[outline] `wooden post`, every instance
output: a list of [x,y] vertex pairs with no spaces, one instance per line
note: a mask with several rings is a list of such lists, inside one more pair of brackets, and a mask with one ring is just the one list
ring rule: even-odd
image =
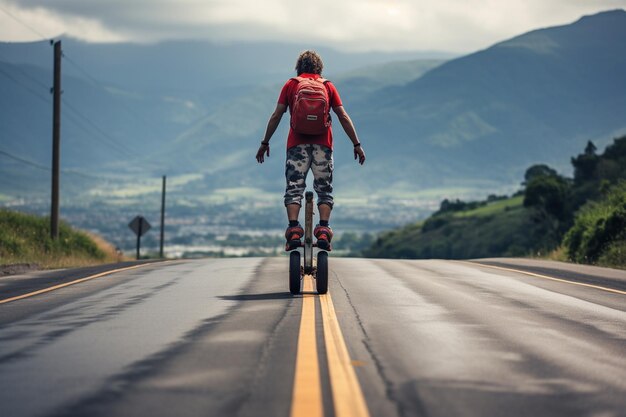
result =
[[139,260],[140,258],[140,246],[141,236],[143,232],[143,226],[144,218],[140,216],[139,221],[137,236],[136,259]]
[[62,56],[61,41],[54,42],[54,73],[53,96],[53,137],[52,160],[52,178],[51,201],[51,238],[54,240],[58,239],[59,233],[58,227],[59,223],[60,166],[60,135],[61,113],[61,60]]
[[165,208],[166,185],[166,178],[165,174],[162,178],[162,192],[161,209],[161,213],[160,236],[160,258],[164,258],[164,230]]

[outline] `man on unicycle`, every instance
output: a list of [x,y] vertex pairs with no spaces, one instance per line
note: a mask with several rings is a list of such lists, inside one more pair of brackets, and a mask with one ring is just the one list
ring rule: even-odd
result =
[[282,88],[276,107],[268,122],[266,132],[256,155],[257,162],[263,163],[265,156],[269,157],[270,153],[269,141],[279,125],[283,115],[288,108],[290,112],[290,128],[287,141],[286,170],[286,190],[284,198],[289,224],[285,233],[286,241],[285,251],[290,251],[300,247],[304,231],[298,220],[304,192],[306,187],[305,179],[309,170],[313,172],[315,189],[320,219],[314,230],[318,249],[330,251],[333,234],[329,224],[330,217],[333,206],[332,184],[333,172],[333,140],[330,109],[336,114],[345,132],[354,145],[354,156],[362,166],[366,158],[352,121],[343,106],[337,89],[331,82],[321,77],[323,66],[322,58],[315,51],[304,51],[298,58],[295,69],[298,76],[288,80]]

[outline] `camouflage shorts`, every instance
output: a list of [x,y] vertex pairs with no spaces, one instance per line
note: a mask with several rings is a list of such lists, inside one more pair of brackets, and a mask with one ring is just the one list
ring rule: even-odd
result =
[[306,179],[309,169],[313,172],[314,180],[313,187],[318,197],[317,204],[326,204],[332,207],[333,205],[332,187],[333,171],[333,156],[332,149],[327,147],[315,144],[303,144],[287,149],[286,170],[285,172],[287,185],[284,200],[285,205],[294,204],[300,204],[306,187]]

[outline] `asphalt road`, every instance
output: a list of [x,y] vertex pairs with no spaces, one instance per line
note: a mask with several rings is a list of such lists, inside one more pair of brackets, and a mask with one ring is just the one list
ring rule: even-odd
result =
[[[149,264],[6,303],[1,301],[33,287],[26,282],[51,283],[41,273],[0,279],[0,415],[4,417],[39,416],[391,416],[626,416],[626,271],[521,260],[483,260],[488,266],[467,262],[342,259],[330,258],[329,296],[288,294],[287,258],[213,259]],[[58,274],[53,282],[69,282],[77,277],[68,270],[66,281]]]

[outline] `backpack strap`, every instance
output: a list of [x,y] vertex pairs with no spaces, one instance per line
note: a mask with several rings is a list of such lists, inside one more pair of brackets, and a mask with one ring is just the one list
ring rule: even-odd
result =
[[330,83],[330,80],[322,78],[318,79],[323,83],[326,89],[329,100],[329,118],[330,116],[330,102],[332,102],[333,96],[332,98],[333,94],[332,95],[331,91],[328,86],[328,83]]
[[[331,117],[330,112],[330,101],[332,101],[332,95],[330,90],[327,84],[331,81],[329,80],[321,77],[316,80],[322,82],[326,89],[329,100],[329,118]],[[304,77],[298,76],[297,76],[295,77],[289,78],[297,83],[299,83],[307,78]]]
[[[300,82],[307,78],[299,76],[298,76],[290,78],[290,80],[293,80],[297,82]],[[315,80],[322,82],[324,84],[325,84],[331,81],[330,80],[320,77]]]

